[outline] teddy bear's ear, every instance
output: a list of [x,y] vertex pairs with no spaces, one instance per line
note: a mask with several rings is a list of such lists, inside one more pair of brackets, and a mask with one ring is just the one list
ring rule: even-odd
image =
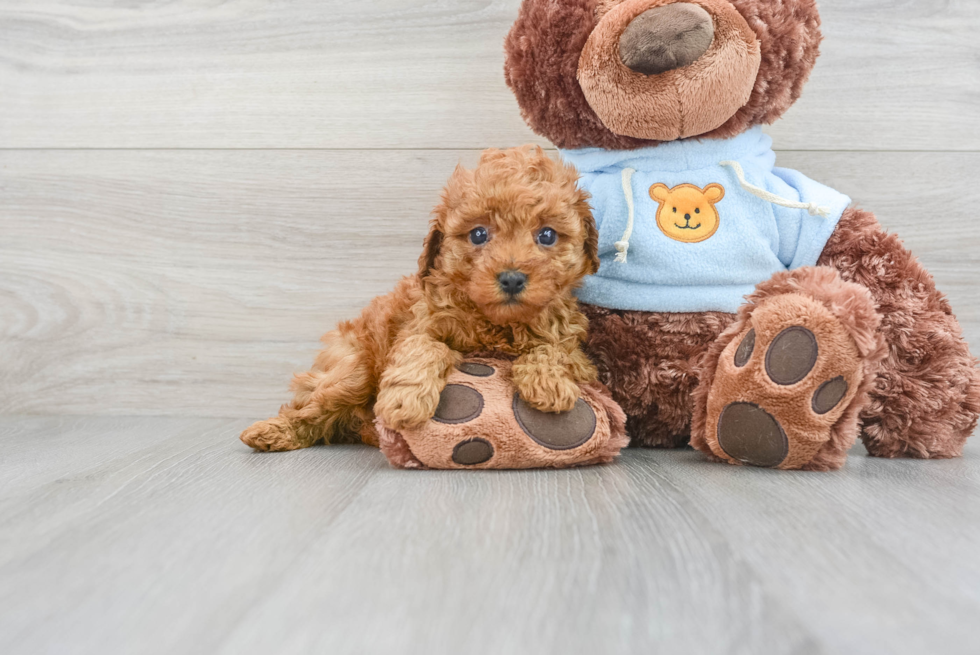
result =
[[652,186],[650,190],[650,194],[653,199],[659,202],[666,202],[670,195],[670,190],[666,185],[659,183]]
[[718,184],[709,184],[704,190],[705,197],[710,203],[715,204],[724,198],[725,194],[725,188]]

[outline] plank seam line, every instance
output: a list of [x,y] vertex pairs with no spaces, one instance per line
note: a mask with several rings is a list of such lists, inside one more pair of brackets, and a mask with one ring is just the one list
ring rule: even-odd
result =
[[[221,148],[195,147],[181,148],[135,147],[29,148],[0,147],[0,152],[275,152],[279,151],[286,152],[481,152],[486,148],[476,147],[442,148],[406,148],[402,147],[386,148],[303,148],[281,147],[257,148]],[[775,148],[776,152],[793,153],[916,154],[980,154],[980,149],[965,149],[952,150],[930,149],[785,149]],[[556,148],[544,147],[544,151],[557,152]],[[501,146],[486,146],[488,148]]]

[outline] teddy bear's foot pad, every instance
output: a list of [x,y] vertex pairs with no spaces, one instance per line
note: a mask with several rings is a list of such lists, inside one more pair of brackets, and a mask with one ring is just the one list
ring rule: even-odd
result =
[[585,400],[579,398],[572,410],[559,414],[550,414],[533,408],[517,394],[514,394],[513,411],[518,423],[527,436],[544,448],[559,451],[570,450],[586,444],[595,434],[598,426],[596,413]]
[[863,362],[858,348],[846,328],[823,303],[803,294],[785,294],[768,300],[755,309],[745,322],[739,335],[730,342],[722,354],[708,398],[708,444],[715,455],[732,463],[784,469],[806,468],[822,449],[830,446],[832,430],[859,389],[863,373]]
[[389,429],[379,420],[377,424],[382,450],[393,465],[406,468],[459,469],[500,469],[563,468],[611,461],[628,442],[625,432],[625,417],[605,388],[598,384],[588,385],[572,410],[559,414],[546,413],[533,408],[516,393],[511,378],[511,362],[507,360],[471,359],[460,364],[448,380],[433,419],[419,429],[397,432]]
[[487,440],[477,438],[461,442],[454,447],[452,458],[453,462],[462,466],[473,466],[487,462],[493,458],[494,452],[493,446]]
[[789,440],[781,425],[773,416],[758,406],[751,403],[737,402],[727,405],[722,411],[718,424],[718,441],[723,451],[729,456],[743,463],[761,467],[775,467],[782,463],[789,454]]

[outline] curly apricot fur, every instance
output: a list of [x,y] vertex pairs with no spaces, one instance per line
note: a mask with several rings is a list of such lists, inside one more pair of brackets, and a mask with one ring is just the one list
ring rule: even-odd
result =
[[[528,146],[519,149],[486,151],[474,171],[457,166],[435,210],[419,262],[419,274],[402,279],[392,293],[374,299],[357,319],[345,322],[324,337],[324,346],[312,369],[293,378],[294,400],[280,409],[279,416],[253,425],[240,436],[243,442],[259,450],[293,450],[324,442],[359,440],[378,445],[373,427],[375,412],[395,431],[425,422],[433,415],[448,374],[465,353],[492,351],[515,357],[515,382],[529,403],[545,411],[568,411],[578,398],[578,386],[596,380],[596,371],[580,349],[589,327],[572,293],[584,276],[597,271],[597,234],[585,191],[578,189],[575,169],[552,161],[540,148]],[[507,270],[519,270],[527,276],[526,288],[514,299],[501,292],[496,275]],[[552,228],[559,237],[553,246],[540,245],[535,238],[543,228]],[[476,226],[488,229],[488,243],[475,246],[468,236]]]

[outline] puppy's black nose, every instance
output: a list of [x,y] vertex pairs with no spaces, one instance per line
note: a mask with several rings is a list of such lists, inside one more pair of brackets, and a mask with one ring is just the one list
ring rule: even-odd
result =
[[691,219],[691,215],[689,214],[685,214],[685,219],[689,221]]
[[497,278],[500,289],[506,294],[514,296],[524,290],[527,280],[527,275],[517,270],[509,270],[498,274]]

